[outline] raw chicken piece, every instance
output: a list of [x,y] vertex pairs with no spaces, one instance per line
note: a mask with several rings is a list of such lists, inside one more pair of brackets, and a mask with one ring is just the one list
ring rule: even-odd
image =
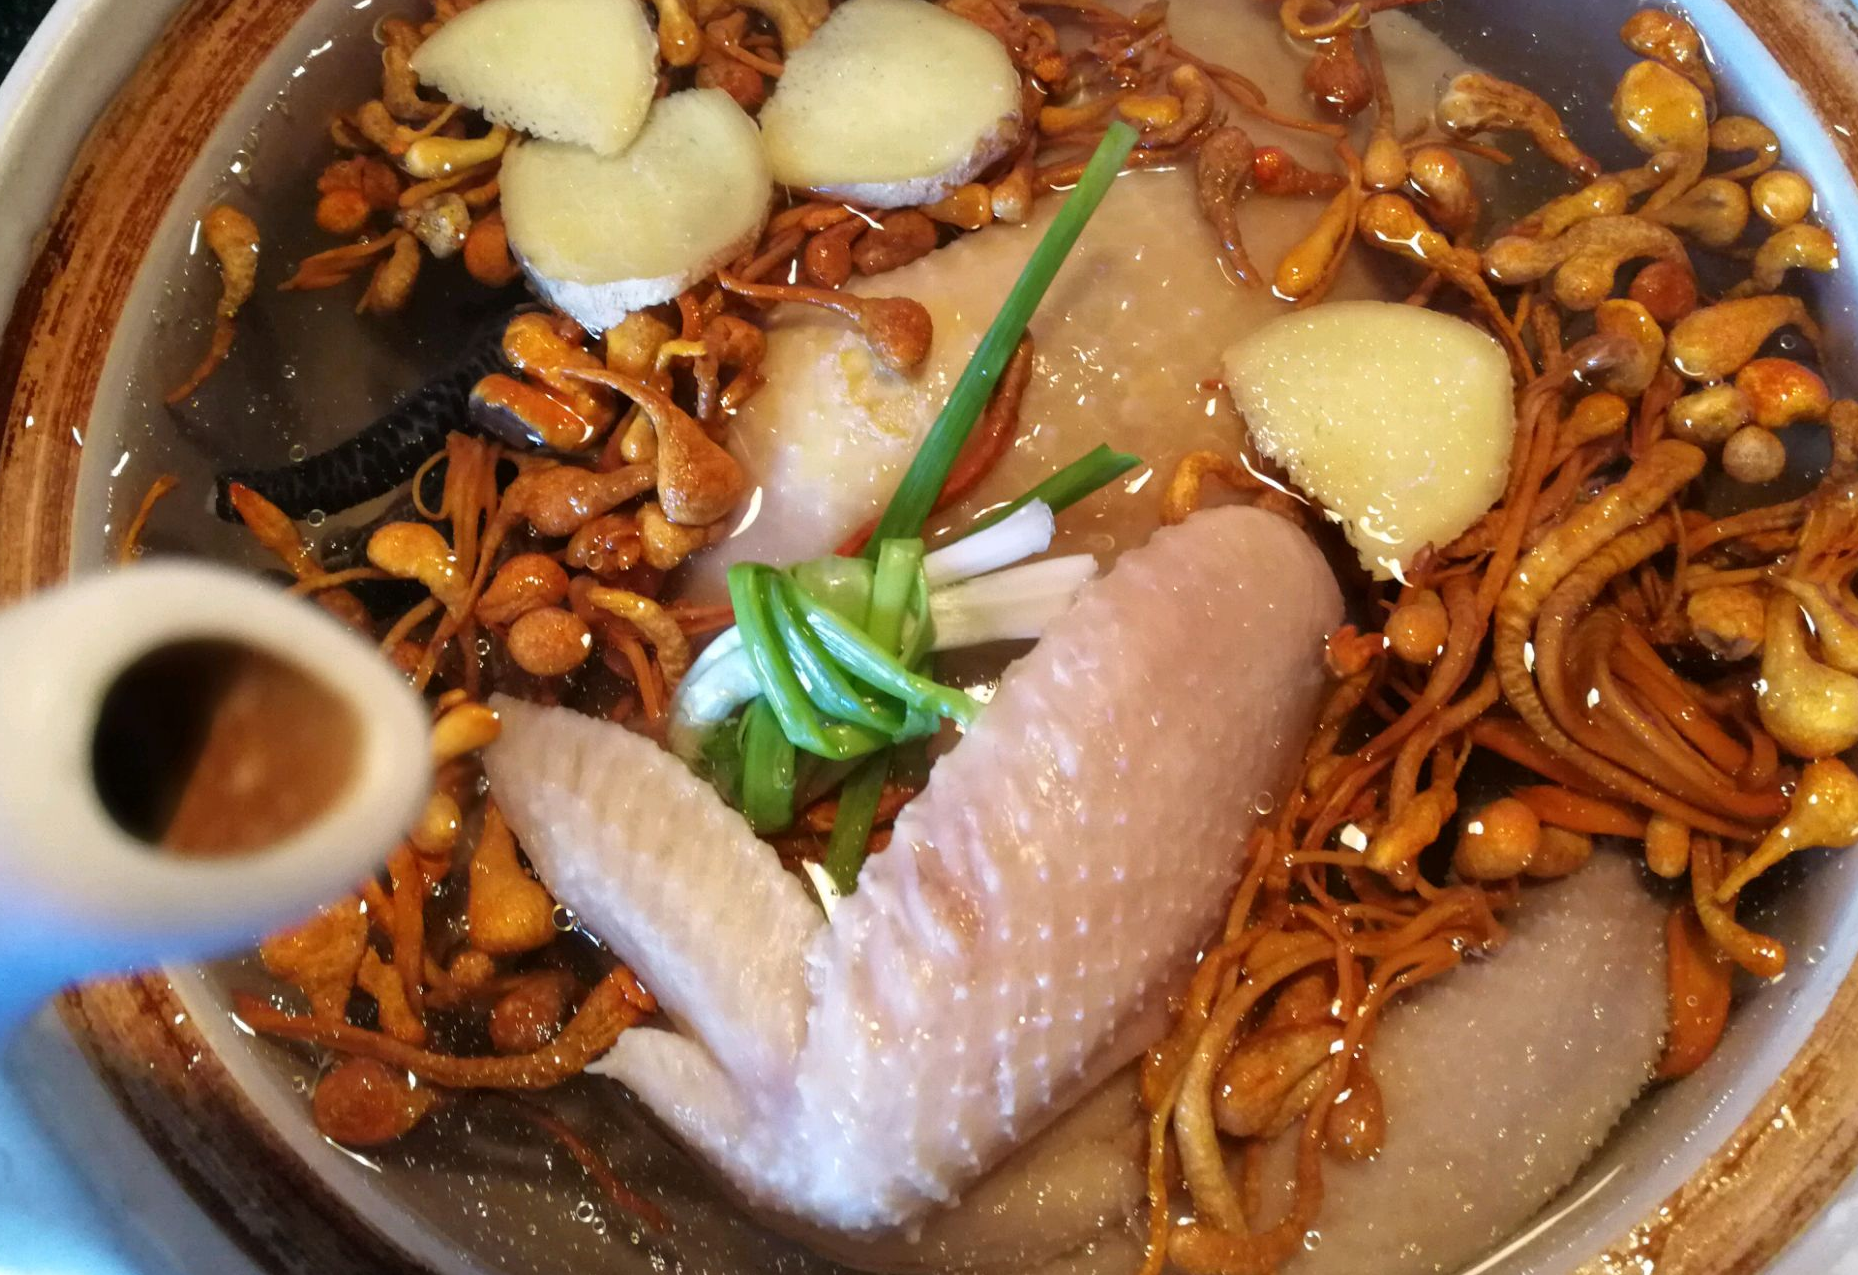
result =
[[555,897],[583,917],[597,935],[619,944],[626,960],[677,1022],[744,1074],[775,1084],[785,1077],[803,1038],[808,995],[797,963],[751,956],[719,973],[708,960],[720,911],[737,930],[775,952],[802,951],[824,919],[802,886],[706,783],[645,737],[575,713],[550,711],[498,696],[504,735],[487,760],[495,798]]
[[[948,1200],[1152,1040],[1152,1016],[1220,917],[1240,863],[1241,840],[1297,760],[1322,688],[1321,642],[1341,616],[1339,593],[1317,549],[1292,525],[1252,509],[1207,510],[1126,556],[1005,675],[989,708],[898,819],[890,849],[873,860],[831,921],[799,915],[805,899],[738,818],[673,760],[614,726],[503,699],[504,733],[485,758],[493,789],[536,867],[560,899],[652,985],[684,1032],[636,1030],[624,1035],[601,1069],[621,1079],[754,1202],[822,1227],[858,1231],[906,1226]],[[803,1041],[793,1050],[794,1005],[807,1003]]]
[[[1284,1275],[1430,1275],[1458,1271],[1519,1228],[1578,1172],[1651,1079],[1665,1030],[1664,905],[1643,886],[1640,869],[1622,855],[1602,855],[1572,878],[1526,892],[1509,941],[1493,955],[1433,983],[1388,1013],[1371,1054],[1388,1121],[1386,1146],[1371,1163],[1325,1162],[1325,1204],[1314,1243],[1284,1266]],[[1294,1174],[1294,1135],[1271,1147],[1263,1181],[1288,1185]],[[1266,1207],[1274,1218],[1289,1202],[1281,1197]]]
[[[1393,1004],[1376,1034],[1373,1060],[1390,1123],[1387,1146],[1369,1163],[1325,1161],[1325,1205],[1313,1239],[1285,1265],[1283,1275],[1435,1275],[1460,1270],[1520,1227],[1573,1178],[1644,1088],[1660,1054],[1665,1021],[1663,903],[1640,882],[1641,870],[1625,856],[1603,854],[1573,878],[1528,889],[1503,948]],[[860,1269],[901,1272],[993,1271],[1055,1275],[1047,1256],[1072,1253],[1077,1275],[1125,1275],[1140,1264],[1140,1248],[1128,1237],[1142,1198],[1141,1156],[1147,1130],[1127,1071],[1059,1120],[974,1186],[955,1208],[932,1215],[918,1244],[892,1238],[856,1245],[806,1234],[811,1246]],[[1299,1127],[1270,1148],[1264,1172],[1267,1220],[1288,1206]]]

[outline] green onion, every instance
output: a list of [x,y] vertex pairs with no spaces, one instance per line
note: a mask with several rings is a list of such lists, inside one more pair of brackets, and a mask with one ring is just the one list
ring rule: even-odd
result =
[[963,536],[972,535],[991,527],[1032,501],[1042,501],[1056,514],[1097,491],[1141,463],[1137,456],[1114,451],[1106,443],[1101,445],[1047,478],[1021,496],[983,517],[964,532]]
[[793,822],[797,753],[767,699],[759,699],[750,706],[744,717],[742,811],[756,833],[775,832],[789,827]]
[[813,703],[824,713],[893,737],[902,730],[906,716],[901,709],[886,707],[862,694],[840,670],[805,624],[785,592],[781,591],[771,596],[771,611],[777,633],[798,674],[806,685]]
[[935,711],[912,705],[902,731],[898,737],[897,743],[926,740],[933,737],[939,732],[942,718]]
[[[899,665],[913,673],[924,674],[928,671],[929,656],[937,631],[930,614],[930,596],[927,582],[919,571],[902,649],[898,657]],[[898,742],[926,739],[939,731],[943,714],[932,707],[921,704],[909,705],[904,726],[898,737]]]
[[865,549],[865,557],[875,559],[885,541],[918,536],[922,530],[956,460],[993,391],[994,385],[1067,255],[1108,190],[1137,139],[1137,132],[1121,120],[1112,123],[1072,192],[1039,243],[919,449]]
[[775,572],[753,563],[738,563],[728,569],[727,583],[743,644],[753,666],[765,700],[777,717],[789,742],[820,755],[828,755],[824,727],[780,642],[773,622],[770,591],[775,585]]
[[909,622],[906,626],[899,661],[904,667],[914,671],[921,671],[924,660],[934,644],[935,628],[931,615],[929,587],[919,565],[914,575],[914,589],[910,599]]
[[826,650],[848,673],[880,691],[896,696],[912,707],[921,708],[966,727],[978,716],[981,706],[963,691],[940,685],[909,670],[892,655],[879,647],[863,632],[786,581],[781,582]]
[[[759,564],[737,563],[728,570],[728,586],[745,652],[749,657],[763,691],[763,700],[775,715],[789,743],[826,759],[841,760],[873,753],[893,741],[890,736],[857,724],[822,722],[779,637],[773,613],[773,592],[783,588],[805,608],[824,609],[785,577]],[[822,644],[830,654],[832,645],[822,640]]]
[[728,804],[737,809],[741,809],[744,772],[743,742],[745,711],[740,711],[714,727],[702,741],[698,759],[698,771],[715,786]]
[[[760,694],[741,715],[739,728],[724,727],[704,748],[706,762],[723,791],[739,793],[742,809],[757,832],[773,831],[792,824],[801,761],[812,775],[824,758],[832,772],[861,757],[844,781],[824,871],[843,893],[854,889],[884,784],[893,765],[922,767],[921,748],[892,746],[932,734],[944,719],[971,726],[981,706],[965,692],[939,684],[922,672],[935,637],[920,534],[1012,351],[1137,139],[1134,129],[1119,121],[1111,127],[995,317],[880,520],[861,560],[834,558],[800,564],[784,574],[758,564],[736,564],[727,573],[741,655],[718,655],[717,669],[736,659],[749,666],[735,675],[737,702],[749,693],[749,669]],[[1101,446],[975,525],[974,532],[992,526],[1032,501],[1041,500],[1056,513],[1112,481],[1138,462]]]
[[833,761],[845,761],[870,755],[883,749],[895,741],[889,736],[858,725],[846,723],[833,723],[824,728],[824,750],[817,755]]
[[828,843],[824,867],[841,895],[853,893],[866,856],[866,849],[884,786],[890,770],[891,754],[886,752],[866,760],[846,781],[839,792],[836,818]]
[[861,627],[866,627],[873,586],[874,570],[872,562],[862,558],[850,558],[833,555],[788,568],[788,574],[810,595]]
[[889,654],[895,655],[901,650],[905,616],[921,574],[924,546],[920,539],[885,540],[878,555],[868,620],[861,626],[873,643]]

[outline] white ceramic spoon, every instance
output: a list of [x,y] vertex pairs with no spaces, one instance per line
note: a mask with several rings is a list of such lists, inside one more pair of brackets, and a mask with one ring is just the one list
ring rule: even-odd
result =
[[80,978],[222,953],[309,914],[374,871],[424,805],[430,786],[428,715],[417,695],[366,642],[318,608],[233,571],[193,563],[134,566],[46,593],[0,614],[0,663],[7,685],[0,697],[0,1041],[39,999]]

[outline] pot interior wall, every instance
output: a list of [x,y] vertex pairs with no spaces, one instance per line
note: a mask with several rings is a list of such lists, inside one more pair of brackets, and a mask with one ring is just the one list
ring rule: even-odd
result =
[[[201,493],[213,471],[232,464],[275,463],[344,438],[513,299],[445,287],[420,287],[413,310],[392,321],[351,316],[353,289],[309,294],[261,293],[241,320],[238,351],[193,404],[171,412],[161,398],[204,348],[217,277],[195,228],[200,211],[226,197],[259,214],[271,267],[327,245],[312,226],[315,175],[327,158],[326,121],[332,105],[365,99],[376,72],[371,0],[320,0],[244,96],[166,212],[112,348],[94,417],[80,439],[86,452],[75,526],[75,569],[97,569],[153,476],[172,471]],[[304,1099],[314,1075],[301,1055],[249,1037],[225,1015],[228,991],[262,977],[246,963],[173,972],[177,988],[207,1040],[280,1131],[356,1210],[420,1259],[436,1267],[562,1275],[587,1269],[804,1272],[827,1265],[743,1223],[612,1085],[573,1085],[560,1096],[628,1180],[649,1182],[679,1227],[668,1237],[645,1236],[586,1185],[578,1169],[530,1127],[483,1104],[454,1110],[391,1149],[359,1157],[317,1137]],[[1538,1275],[1568,1270],[1652,1212],[1736,1126],[1816,1024],[1858,949],[1858,866],[1824,854],[1778,875],[1758,920],[1793,949],[1794,967],[1774,985],[1746,987],[1723,1049],[1696,1078],[1664,1089],[1641,1104],[1531,1236],[1476,1270]],[[1631,59],[1612,34],[1635,5],[1622,0],[1574,4],[1452,0],[1412,9],[1474,63],[1527,84],[1561,106],[1576,132],[1611,167],[1635,161],[1608,122],[1610,87]],[[1716,52],[1727,104],[1756,112],[1780,132],[1789,164],[1813,176],[1825,218],[1843,240],[1858,232],[1858,200],[1833,148],[1783,72],[1720,0],[1699,0],[1688,9]],[[268,567],[246,536],[198,508],[170,504],[157,511],[149,544]],[[1849,328],[1833,322],[1824,355],[1834,380],[1852,388],[1857,354]],[[1820,314],[1848,315],[1858,300],[1849,271],[1816,281]],[[1546,175],[1525,161],[1509,179],[1513,204],[1541,190]]]

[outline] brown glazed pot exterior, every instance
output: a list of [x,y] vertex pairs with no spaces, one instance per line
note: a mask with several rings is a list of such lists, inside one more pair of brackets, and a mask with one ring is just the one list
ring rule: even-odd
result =
[[[0,401],[7,403],[0,455],[0,595],[9,600],[64,578],[69,568],[73,509],[82,451],[72,434],[88,423],[112,336],[156,225],[193,160],[239,92],[308,6],[308,0],[194,0],[184,5],[93,128],[75,162],[52,218],[37,246],[0,342]],[[260,1265],[284,1275],[379,1275],[412,1267],[400,1253],[337,1204],[325,1185],[283,1145],[204,1046],[164,980],[150,976],[67,994],[61,1007],[67,1023],[137,1127],[200,1203]]]
[[[16,598],[67,574],[81,450],[72,437],[89,420],[108,346],[159,219],[193,160],[239,92],[308,6],[310,0],[188,0],[91,131],[36,250],[0,343],[0,400],[7,404],[0,453],[0,599]],[[342,1206],[238,1091],[161,978],[141,978],[71,993],[62,1002],[65,1019],[137,1126],[201,1203],[261,1266],[284,1275],[382,1275],[421,1268]],[[1731,1139],[1654,1215],[1581,1268],[1583,1275],[1740,1275],[1761,1270],[1832,1197],[1858,1160],[1858,972],[1856,972],[1849,974],[1814,1034]],[[1798,81],[1826,123],[1858,120],[1858,15],[1841,0],[1730,0]],[[1833,133],[1848,166],[1858,172],[1858,138]]]

